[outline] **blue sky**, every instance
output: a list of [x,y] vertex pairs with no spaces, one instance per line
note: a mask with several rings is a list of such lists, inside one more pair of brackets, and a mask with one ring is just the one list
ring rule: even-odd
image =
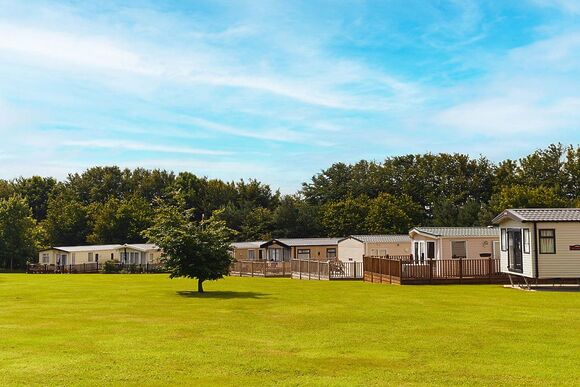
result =
[[464,152],[476,157],[482,153],[494,161],[518,157],[553,142],[578,144],[580,136],[580,0],[474,1],[464,0],[336,1],[97,1],[0,1],[0,178],[37,174],[61,177],[97,164],[169,169],[230,180],[253,177],[291,193],[312,175],[338,161],[381,160],[388,156],[419,152]]

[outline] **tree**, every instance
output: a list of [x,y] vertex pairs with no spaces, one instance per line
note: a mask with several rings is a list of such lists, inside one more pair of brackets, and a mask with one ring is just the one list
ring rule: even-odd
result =
[[29,202],[28,203],[32,210],[33,216],[38,222],[46,218],[49,197],[57,182],[55,178],[45,178],[38,176],[34,176],[29,178],[21,178],[17,179],[13,182],[14,190]]
[[249,212],[241,225],[239,235],[242,240],[267,240],[272,238],[273,220],[272,211],[266,208],[258,207]]
[[516,185],[509,187],[505,187],[498,193],[493,195],[490,201],[489,206],[492,214],[496,215],[508,208],[552,208],[565,207],[570,205],[569,201],[559,195],[555,188],[541,186],[536,188],[527,187],[527,186]]
[[142,197],[135,196],[127,200],[120,200],[113,197],[103,204],[96,203],[91,206],[90,215],[92,231],[87,238],[87,242],[96,244],[125,243],[139,243],[143,241],[142,231],[150,226],[153,218],[153,210],[148,202]]
[[273,216],[274,229],[273,234],[277,237],[295,238],[300,237],[314,237],[322,235],[322,230],[319,218],[319,206],[310,204],[298,197],[289,195],[282,197],[280,203],[274,211]]
[[417,218],[421,210],[420,206],[413,202],[409,196],[403,195],[399,198],[387,193],[383,193],[370,202],[369,211],[366,219],[367,229],[369,233],[384,234],[394,233],[399,234],[407,233],[413,226],[417,225]]
[[366,220],[368,212],[369,200],[367,197],[361,196],[357,198],[350,197],[340,201],[331,202],[324,206],[322,217],[322,223],[326,231],[327,235],[337,237],[346,236],[352,234],[363,234],[367,232],[366,224]]
[[34,259],[37,247],[35,239],[35,231],[36,223],[32,216],[32,213],[27,201],[17,194],[7,199],[0,200],[0,267],[10,268],[11,269],[24,267],[27,261]]
[[51,246],[68,245],[80,245],[85,243],[90,230],[88,219],[88,208],[78,201],[74,195],[65,189],[49,198],[47,213],[47,217],[42,224],[48,236],[48,241]]
[[183,210],[180,206],[164,204],[156,209],[155,221],[151,227],[144,231],[143,235],[151,242],[159,246],[163,250],[162,260],[165,266],[170,272],[170,278],[184,277],[198,280],[198,292],[203,293],[203,282],[210,280],[217,280],[228,274],[232,260],[230,245],[234,232],[226,226],[225,222],[214,217],[199,222],[195,220],[191,209]]

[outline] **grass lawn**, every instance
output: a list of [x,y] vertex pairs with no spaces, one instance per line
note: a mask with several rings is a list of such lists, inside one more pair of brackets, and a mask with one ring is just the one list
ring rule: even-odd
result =
[[451,286],[393,286],[355,282],[326,282],[283,279],[232,278],[206,284],[206,295],[191,294],[196,282],[183,279],[171,280],[165,275],[44,275],[0,274],[0,385],[103,385],[120,384],[145,385],[174,384],[203,385],[382,385],[387,384],[580,385],[580,293],[526,292],[485,285]]

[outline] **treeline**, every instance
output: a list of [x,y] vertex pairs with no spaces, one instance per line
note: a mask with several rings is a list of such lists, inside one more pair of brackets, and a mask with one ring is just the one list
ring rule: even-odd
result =
[[46,246],[145,242],[141,232],[152,225],[155,208],[163,203],[177,204],[185,209],[193,209],[196,220],[215,214],[236,231],[238,240],[255,240],[277,237],[341,236],[360,233],[406,233],[410,227],[421,225],[446,226],[487,225],[498,212],[509,207],[557,207],[580,206],[580,147],[557,144],[539,150],[519,160],[506,160],[496,164],[483,157],[476,159],[460,154],[431,154],[390,157],[382,162],[361,161],[351,165],[337,163],[313,177],[295,195],[283,195],[257,180],[230,182],[196,176],[188,171],[177,174],[163,170],[123,169],[116,167],[93,167],[80,174],[71,174],[63,181],[35,176],[8,181],[0,180],[0,267],[22,267],[27,260],[34,260],[38,249]]

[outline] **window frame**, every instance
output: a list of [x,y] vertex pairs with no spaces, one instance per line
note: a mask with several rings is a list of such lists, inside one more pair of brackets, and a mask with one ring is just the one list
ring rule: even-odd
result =
[[[337,248],[326,248],[326,258],[333,258],[333,259],[337,257]],[[332,251],[334,255],[332,256],[330,255],[331,251]]]
[[528,228],[523,228],[522,231],[522,237],[523,253],[526,254],[530,254],[531,252],[531,246],[530,229]]
[[[426,246],[425,250],[426,258],[429,259],[435,259],[436,257],[436,246],[435,241],[426,241]],[[433,250],[433,255],[431,258],[429,255],[429,247],[432,246]]]
[[507,252],[508,250],[508,236],[507,229],[505,228],[501,228],[500,231],[501,235],[500,236],[500,250],[504,252]]
[[93,254],[92,252],[88,252],[88,262],[91,262],[92,264],[93,260]]
[[248,252],[247,256],[248,260],[255,260],[255,250],[253,249],[248,249]]
[[[539,251],[540,254],[556,254],[557,249],[556,246],[556,231],[553,227],[548,229],[538,229],[538,233]],[[544,239],[548,239],[553,241],[553,251],[546,252],[542,250],[542,240]],[[553,236],[549,237],[542,236],[542,231],[551,231]]]
[[[311,249],[297,249],[296,251],[296,255],[298,259],[311,259]],[[309,256],[306,258],[300,257],[300,255],[304,255],[306,254]]]
[[[467,240],[451,240],[451,258],[454,259],[465,259],[469,258],[467,256],[468,249]],[[454,243],[463,243],[465,247],[465,256],[463,257],[455,257],[453,253],[453,247]]]

